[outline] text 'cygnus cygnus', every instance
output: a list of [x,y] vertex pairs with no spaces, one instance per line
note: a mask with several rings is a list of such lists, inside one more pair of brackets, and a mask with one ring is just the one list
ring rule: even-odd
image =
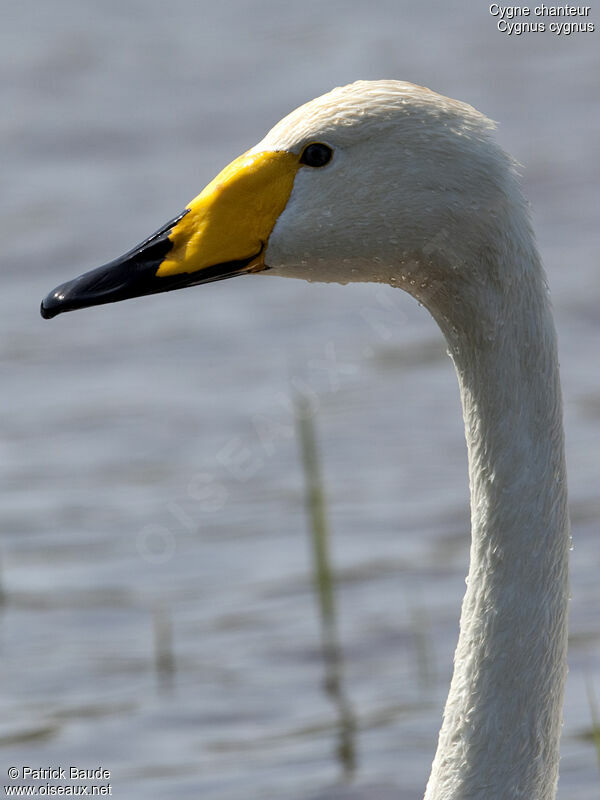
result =
[[123,257],[58,287],[41,303],[44,318],[66,311],[254,272],[332,282],[377,281],[404,288],[427,307],[444,333],[458,375],[468,447],[472,526],[470,565],[453,676],[425,800],[550,800],[555,796],[566,659],[569,531],[560,392],[555,334],[543,271],[512,161],[492,139],[493,124],[471,107],[406,82],[357,82],[311,101],[280,121],[260,143],[226,167],[181,214]]

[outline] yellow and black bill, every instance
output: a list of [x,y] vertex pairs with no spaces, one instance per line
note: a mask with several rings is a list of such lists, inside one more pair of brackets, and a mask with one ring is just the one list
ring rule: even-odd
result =
[[250,151],[232,162],[192,201],[182,213],[122,257],[60,285],[41,302],[41,314],[46,320],[67,311],[215,281],[247,273],[268,270],[264,260],[268,239],[277,220],[287,203],[300,162],[300,155],[284,151]]
[[[179,272],[159,276],[159,271],[173,247],[173,241],[168,237],[175,226],[188,211],[186,210],[126,254],[100,267],[91,270],[58,286],[43,299],[40,310],[43,319],[50,319],[64,312],[187,287],[217,281],[243,274],[256,268],[256,263],[262,253],[263,247],[255,254],[245,258],[208,266],[193,272]],[[267,269],[264,265],[258,269]]]

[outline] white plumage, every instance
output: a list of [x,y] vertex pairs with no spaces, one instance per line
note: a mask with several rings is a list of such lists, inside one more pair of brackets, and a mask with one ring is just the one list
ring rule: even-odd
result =
[[447,340],[459,379],[468,448],[472,519],[471,559],[453,678],[425,800],[550,800],[555,796],[566,659],[569,530],[560,392],[555,335],[545,279],[512,160],[494,143],[492,123],[469,106],[404,82],[356,82],[306,104],[278,123],[254,150],[300,150],[309,141],[325,142],[334,150],[332,162],[322,169],[301,171],[269,241],[266,257],[271,273],[322,281],[382,281],[406,289],[431,311]]

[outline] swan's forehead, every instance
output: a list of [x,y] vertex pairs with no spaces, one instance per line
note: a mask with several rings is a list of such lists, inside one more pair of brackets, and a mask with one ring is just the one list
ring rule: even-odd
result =
[[402,87],[413,88],[410,84],[402,84],[387,81],[374,83],[359,82],[345,87],[340,87],[297,108],[277,123],[255,149],[275,149],[296,150],[314,138],[333,139],[339,144],[346,144],[356,139],[359,130],[367,136],[367,130],[382,124],[392,116],[397,115],[403,99]]
[[401,81],[359,81],[347,86],[340,87],[297,108],[276,124],[251,152],[259,152],[265,150],[286,150],[297,153],[307,142],[321,139],[335,145],[348,145],[373,136],[391,124],[401,126],[415,120],[458,120],[463,127],[489,127],[489,122],[478,111],[467,105],[443,96],[423,87]]

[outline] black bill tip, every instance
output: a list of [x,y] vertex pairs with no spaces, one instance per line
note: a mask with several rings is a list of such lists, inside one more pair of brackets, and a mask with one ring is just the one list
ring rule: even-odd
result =
[[126,299],[170,288],[167,281],[163,284],[156,280],[156,273],[163,260],[172,247],[169,234],[178,222],[188,213],[188,208],[123,256],[103,266],[88,272],[58,286],[43,299],[40,309],[41,316],[45,319],[50,319],[61,313],[78,309]]
[[40,314],[45,319],[50,319],[61,313],[63,309],[60,295],[57,289],[42,300],[40,307]]
[[150,260],[145,270],[144,265],[130,261],[126,256],[106,265],[90,271],[58,286],[42,300],[40,311],[43,319],[50,319],[61,313],[127,298],[135,295],[143,279],[147,279],[146,271],[153,274],[161,263],[158,259]]

